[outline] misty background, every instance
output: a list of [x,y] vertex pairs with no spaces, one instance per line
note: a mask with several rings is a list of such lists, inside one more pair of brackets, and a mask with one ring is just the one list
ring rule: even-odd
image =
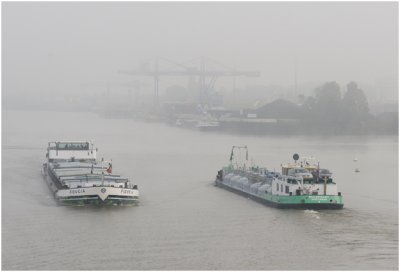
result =
[[[398,270],[398,185],[398,2],[2,2],[2,269],[7,270],[352,270]],[[279,172],[281,164],[290,162],[294,153],[314,157],[332,172],[345,201],[344,209],[331,211],[273,209],[214,186],[214,180],[218,170],[228,163],[232,145],[248,145],[251,164]],[[138,207],[110,209],[59,207],[40,173],[48,141],[70,140],[93,140],[99,149],[98,158],[112,159],[114,172],[128,177],[140,187],[140,202]],[[156,81],[159,85],[158,104],[154,96]]]
[[[387,112],[395,113],[395,124],[398,110],[398,10],[396,2],[152,2],[2,2],[2,33],[3,107],[14,109],[47,109],[69,111],[95,111],[114,99],[112,107],[120,109],[127,106],[120,103],[128,99],[134,104],[140,101],[149,107],[153,101],[154,83],[151,77],[122,75],[121,70],[133,70],[145,67],[154,69],[155,58],[162,58],[159,62],[160,69],[176,69],[176,65],[200,58],[208,58],[226,69],[259,72],[259,77],[218,77],[212,89],[220,97],[221,105],[230,108],[255,108],[278,99],[284,99],[300,105],[326,83],[335,82],[341,95],[345,94],[347,84],[354,81],[366,97],[369,113],[376,114]],[[196,79],[186,76],[164,76],[159,78],[159,92],[162,102],[173,100],[183,92],[193,92],[190,87]],[[170,92],[178,95],[167,97]]]

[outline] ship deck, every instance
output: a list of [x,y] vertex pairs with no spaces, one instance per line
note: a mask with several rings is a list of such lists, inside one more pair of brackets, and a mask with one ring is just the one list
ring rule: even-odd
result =
[[96,164],[80,162],[63,162],[59,163],[50,163],[49,167],[49,171],[51,172],[53,177],[61,186],[65,186],[69,188],[79,188],[84,187],[103,186],[107,186],[124,188],[126,183],[128,182],[128,178],[115,174],[111,174],[107,172],[107,166],[103,164]]

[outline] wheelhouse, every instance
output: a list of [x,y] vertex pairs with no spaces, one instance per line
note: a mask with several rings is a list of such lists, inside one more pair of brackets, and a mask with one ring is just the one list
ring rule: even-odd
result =
[[97,148],[94,148],[93,143],[86,141],[58,141],[56,142],[49,142],[48,145],[46,157],[47,157],[49,162],[60,161],[58,162],[65,161],[96,161],[96,156]]

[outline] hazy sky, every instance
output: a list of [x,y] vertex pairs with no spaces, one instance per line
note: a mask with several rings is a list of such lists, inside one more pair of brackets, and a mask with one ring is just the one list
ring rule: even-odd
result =
[[396,2],[308,2],[173,2],[85,2],[2,2],[2,66],[3,92],[41,91],[80,91],[86,88],[98,88],[105,82],[127,82],[129,77],[118,74],[119,69],[135,69],[142,61],[160,56],[180,62],[202,56],[206,56],[230,66],[245,70],[259,70],[263,77],[245,79],[243,84],[272,84],[291,85],[294,81],[294,68],[297,61],[298,84],[308,82],[321,82],[333,80],[344,82],[351,80],[372,84],[383,79],[398,80],[398,10]]

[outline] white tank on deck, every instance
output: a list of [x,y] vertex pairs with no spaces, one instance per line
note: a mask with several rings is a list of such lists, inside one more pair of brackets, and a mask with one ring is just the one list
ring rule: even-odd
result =
[[236,175],[234,176],[230,179],[231,183],[231,187],[232,186],[236,188],[238,188],[239,181],[241,177]]
[[228,173],[230,174],[225,175],[223,179],[223,180],[225,184],[230,184],[231,182],[231,178],[235,175],[232,173]]
[[258,189],[261,185],[261,182],[256,182],[258,183],[255,183],[250,186],[250,193],[253,194],[257,194]]
[[238,184],[240,189],[245,190],[246,186],[248,183],[248,178],[244,177],[241,177],[239,180]]
[[268,184],[263,184],[265,185],[260,186],[257,191],[257,194],[260,196],[262,196],[266,194],[266,192],[270,192],[271,188],[272,187]]
[[252,184],[250,181],[246,181],[248,182],[243,185],[243,189],[247,192],[250,192],[250,188]]

